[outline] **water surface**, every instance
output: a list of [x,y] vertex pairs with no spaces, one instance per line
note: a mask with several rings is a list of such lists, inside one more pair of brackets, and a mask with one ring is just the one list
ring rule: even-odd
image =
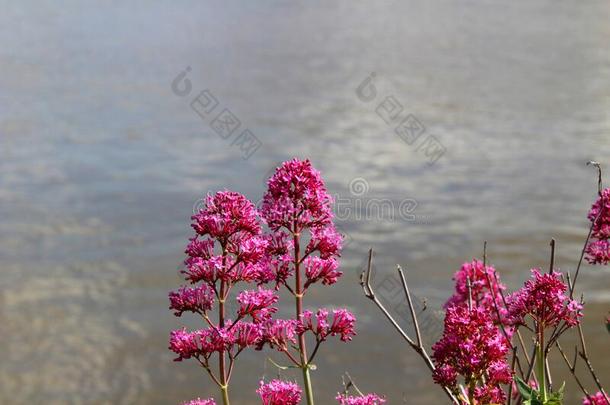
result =
[[[550,237],[558,239],[558,266],[572,271],[588,227],[585,216],[596,190],[595,172],[583,164],[591,158],[610,164],[610,5],[602,0],[579,4],[544,0],[501,4],[481,0],[465,2],[280,2],[254,3],[133,1],[86,5],[79,1],[3,3],[0,18],[0,214],[0,403],[169,404],[214,393],[206,377],[192,364],[173,363],[166,348],[168,331],[184,323],[167,312],[166,292],[181,283],[177,271],[190,230],[188,224],[193,204],[206,193],[228,187],[258,201],[264,189],[264,177],[277,163],[294,156],[310,158],[323,173],[330,191],[350,207],[338,224],[351,240],[342,258],[345,276],[337,286],[312,292],[308,305],[348,306],[359,316],[358,336],[351,344],[331,343],[324,347],[314,377],[320,403],[327,404],[341,387],[341,374],[348,371],[363,390],[387,393],[390,403],[426,404],[444,401],[418,357],[391,330],[375,307],[363,297],[356,280],[369,247],[375,246],[379,285],[392,276],[396,262],[407,268],[414,293],[436,310],[452,290],[450,276],[463,262],[481,254],[483,240],[489,240],[489,257],[512,288],[521,284],[532,266],[547,266]],[[580,278],[589,303],[584,327],[590,334],[589,349],[606,386],[610,385],[608,338],[600,321],[610,306],[609,269],[586,267]],[[263,143],[247,161],[238,147],[217,135],[188,105],[205,88]],[[413,114],[425,128],[423,138],[433,134],[446,151],[433,166],[417,144],[407,145],[376,112],[377,105],[390,95],[403,106],[403,114]],[[252,404],[257,375],[275,376],[274,367],[259,353],[244,356],[235,375],[233,395],[237,404]],[[416,201],[413,220],[361,210],[373,198],[398,207],[403,200]],[[356,95],[356,88],[373,72],[377,98],[365,103]],[[172,90],[171,81],[189,66],[190,95],[178,96]],[[433,316],[425,333],[430,342],[439,333]],[[577,403],[578,392],[569,384],[567,403]],[[555,381],[569,378],[562,368]],[[366,188],[353,189],[356,177]]]

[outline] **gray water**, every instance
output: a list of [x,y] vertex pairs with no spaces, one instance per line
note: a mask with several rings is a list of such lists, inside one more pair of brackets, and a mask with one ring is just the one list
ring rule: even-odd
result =
[[[462,262],[481,255],[483,240],[489,240],[489,256],[511,288],[521,285],[531,267],[548,265],[550,237],[557,238],[559,267],[573,271],[587,228],[586,213],[596,193],[595,171],[584,163],[592,158],[610,166],[610,5],[606,2],[527,1],[339,2],[117,2],[2,2],[0,17],[0,380],[0,404],[174,404],[190,398],[216,394],[207,377],[192,363],[174,363],[167,348],[168,331],[190,321],[174,318],[167,309],[167,291],[179,285],[178,268],[190,230],[189,217],[197,200],[210,191],[229,188],[258,201],[264,189],[264,178],[277,163],[292,157],[310,158],[323,173],[330,191],[344,205],[338,223],[350,241],[341,260],[345,275],[337,286],[313,291],[306,305],[348,306],[359,316],[358,335],[350,345],[332,341],[322,348],[314,378],[319,404],[330,404],[347,370],[362,390],[385,393],[391,403],[428,404],[445,401],[418,357],[405,345],[361,292],[357,279],[370,246],[376,249],[377,282],[392,308],[403,310],[402,301],[392,295],[395,263],[406,267],[415,296],[429,302],[425,337],[430,344],[438,335],[438,318],[433,313],[451,292],[451,276]],[[588,302],[585,324],[594,363],[606,386],[610,385],[608,337],[601,322],[610,304],[609,269],[584,266],[579,282]],[[282,359],[273,352],[244,354],[233,379],[233,397],[236,404],[253,404],[259,376],[273,377],[277,372],[265,358]],[[390,95],[403,106],[403,117],[411,113],[426,130],[411,146],[375,110]],[[228,140],[213,131],[210,119],[226,107],[242,124]],[[219,103],[213,115],[203,120],[189,105],[206,88]],[[247,127],[262,144],[247,160],[236,138]],[[375,99],[367,102],[357,95],[357,87],[374,72]],[[171,82],[188,67],[189,94],[178,96]],[[428,156],[421,142],[439,141],[444,154]],[[578,403],[579,393],[569,381],[567,403]],[[559,361],[554,381],[570,378]],[[406,200],[407,215],[397,215]]]

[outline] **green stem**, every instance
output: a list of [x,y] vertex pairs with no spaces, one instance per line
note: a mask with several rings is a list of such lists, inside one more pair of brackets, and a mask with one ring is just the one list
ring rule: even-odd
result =
[[228,390],[228,386],[224,385],[226,386],[221,386],[221,390],[222,394],[223,402],[224,405],[230,405]]
[[302,369],[303,373],[303,376],[305,388],[306,397],[308,405],[314,405],[313,391],[312,386],[310,373],[310,369],[308,365],[307,365]]
[[[303,295],[304,293],[301,278],[300,259],[300,237],[296,219],[295,217],[293,225],[294,260],[295,274],[295,286],[294,290],[295,294],[296,314],[296,319],[299,320],[303,310]],[[301,334],[298,340],[299,345],[300,363],[302,369],[307,401],[307,405],[314,405],[313,391],[312,386],[306,346],[305,335]]]
[[543,403],[546,403],[547,399],[546,374],[545,376],[545,362],[543,350],[543,345],[540,343],[538,343],[537,346],[536,363],[537,361],[537,372],[536,372],[538,379],[541,394]]

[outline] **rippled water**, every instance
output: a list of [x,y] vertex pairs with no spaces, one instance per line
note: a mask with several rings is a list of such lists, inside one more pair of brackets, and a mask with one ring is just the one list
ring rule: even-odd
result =
[[[106,2],[90,8],[76,1],[53,2],[3,2],[0,17],[0,213],[0,403],[167,404],[212,393],[208,379],[192,364],[175,364],[166,348],[168,331],[181,323],[167,311],[166,292],[179,284],[177,270],[189,232],[188,219],[194,204],[206,191],[231,188],[257,200],[263,191],[265,175],[279,162],[293,156],[310,157],[323,172],[332,193],[343,203],[339,224],[350,240],[342,261],[346,275],[336,287],[316,290],[308,303],[349,306],[359,317],[359,336],[349,345],[330,343],[323,350],[314,378],[321,404],[327,404],[341,385],[341,373],[348,371],[362,389],[387,393],[390,403],[428,404],[444,401],[417,357],[404,345],[358,288],[357,277],[370,245],[376,248],[377,283],[390,287],[395,262],[407,267],[414,293],[434,310],[451,291],[450,276],[462,262],[481,254],[483,240],[489,240],[489,255],[511,287],[519,286],[532,266],[547,266],[549,238],[558,240],[558,265],[572,270],[588,226],[585,214],[595,194],[595,172],[583,164],[591,158],[610,165],[610,5],[602,0],[580,4],[551,1],[499,3],[486,1],[366,3],[353,1],[262,4],[210,2]],[[585,322],[595,363],[607,387],[610,383],[608,339],[600,321],[610,306],[609,269],[584,267],[581,278],[589,306]],[[192,99],[207,88],[223,108],[228,108],[263,144],[247,161],[239,147],[220,137],[188,106]],[[403,142],[375,111],[378,104],[390,95],[403,106],[403,114],[413,114],[426,129],[420,140],[433,134],[446,151],[433,166],[422,148]],[[257,375],[274,376],[274,369],[259,353],[242,357],[234,382],[235,403],[251,404]],[[356,88],[374,71],[375,100],[366,102],[357,96]],[[189,66],[190,94],[176,96],[170,83]],[[436,338],[439,320],[431,313],[426,330],[427,340]],[[413,218],[396,215],[405,200]],[[569,403],[576,403],[577,391],[570,386]],[[380,201],[391,210],[377,214]],[[562,370],[554,381],[569,378]]]

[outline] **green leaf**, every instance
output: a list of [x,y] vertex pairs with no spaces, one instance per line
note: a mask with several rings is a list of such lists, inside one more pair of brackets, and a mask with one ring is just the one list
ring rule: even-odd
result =
[[273,359],[269,358],[268,357],[268,361],[272,363],[274,366],[280,370],[285,370],[295,368],[299,368],[293,365],[287,366],[283,366],[276,363]]
[[[534,395],[537,392],[532,387],[527,384],[527,383],[517,376],[515,376],[515,379],[518,391],[524,400],[531,400]],[[524,402],[524,405],[532,405],[531,401],[528,403]]]
[[523,405],[543,405],[543,403],[537,398],[530,398],[532,399],[528,399],[522,402]]
[[564,382],[558,391],[550,393],[549,399],[545,403],[545,405],[562,405],[563,401],[564,390],[565,386],[565,382]]

